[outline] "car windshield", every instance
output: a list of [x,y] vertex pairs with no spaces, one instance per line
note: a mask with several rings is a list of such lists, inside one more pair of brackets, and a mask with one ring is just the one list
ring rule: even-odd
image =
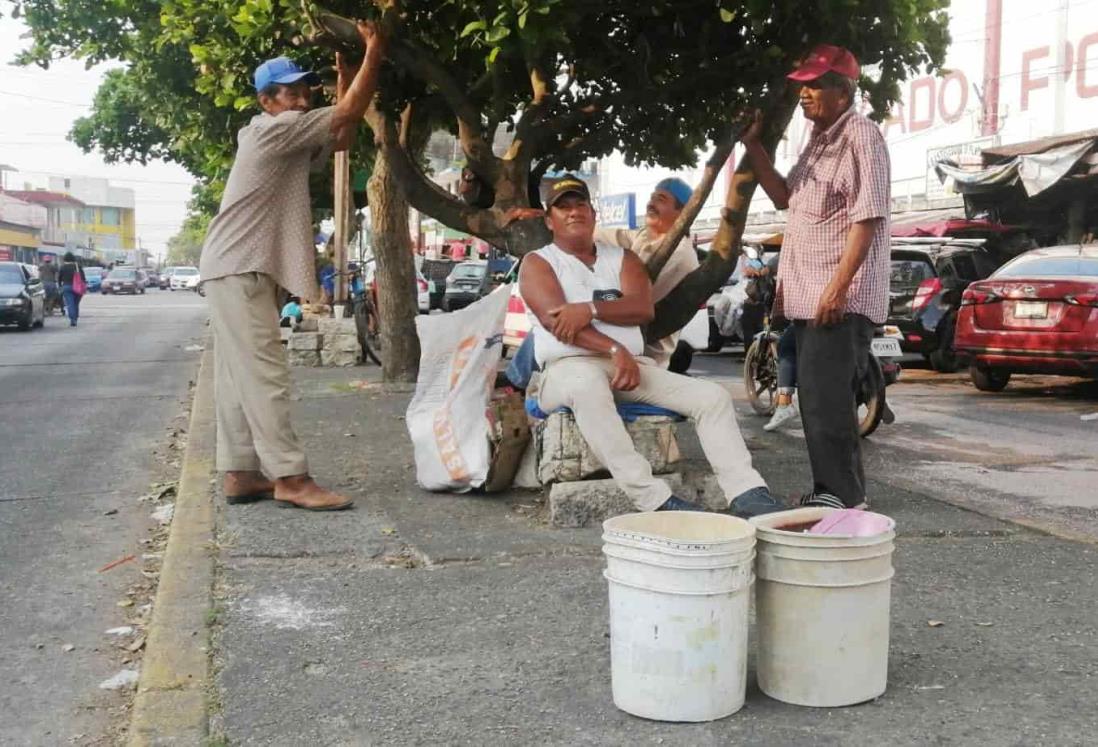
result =
[[84,268],[85,277],[89,278],[94,277],[101,277],[104,271],[100,268],[90,268]]
[[481,277],[486,273],[487,265],[459,265],[454,269],[453,274],[455,278],[477,278]]
[[0,284],[17,284],[21,285],[25,282],[23,274],[18,267],[10,266],[0,266]]
[[1018,258],[1001,268],[994,276],[999,277],[1046,277],[1077,276],[1098,277],[1098,257],[1067,256],[1063,257],[1037,256],[1024,256]]
[[195,268],[178,268],[173,271],[173,275],[180,276],[194,276],[199,274],[199,271]]
[[136,272],[133,270],[112,270],[108,276],[108,279],[117,280],[133,280],[136,276]]

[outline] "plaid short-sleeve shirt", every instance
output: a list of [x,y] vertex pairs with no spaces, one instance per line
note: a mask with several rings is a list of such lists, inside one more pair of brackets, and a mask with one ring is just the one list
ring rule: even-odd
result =
[[800,158],[788,175],[789,211],[780,262],[776,310],[789,319],[811,319],[815,317],[820,297],[837,269],[853,223],[880,218],[865,261],[854,277],[848,292],[847,313],[861,314],[878,324],[884,322],[888,311],[890,209],[890,162],[887,147],[880,130],[870,120],[850,109],[828,129],[815,131]]

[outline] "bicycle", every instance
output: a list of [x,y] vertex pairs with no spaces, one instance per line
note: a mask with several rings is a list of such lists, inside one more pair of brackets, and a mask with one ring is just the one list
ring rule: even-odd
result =
[[[383,366],[383,344],[381,334],[380,316],[374,303],[372,294],[364,288],[356,291],[352,289],[348,299],[344,304],[345,309],[355,321],[356,333],[361,350],[360,360],[364,362],[369,359],[379,366]],[[348,279],[349,291],[353,286],[353,280],[357,272],[348,271],[333,273],[333,278],[342,276]]]

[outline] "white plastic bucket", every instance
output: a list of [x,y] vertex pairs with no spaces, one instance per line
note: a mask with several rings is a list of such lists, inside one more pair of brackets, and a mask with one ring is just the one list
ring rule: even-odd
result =
[[746,521],[725,515],[673,511],[630,514],[609,519],[603,525],[609,596],[613,701],[620,710],[645,718],[664,721],[697,722],[722,718],[739,710],[745,702],[749,593],[753,579],[755,529]]
[[756,526],[758,546],[756,601],[757,673],[760,689],[772,698],[801,706],[836,707],[864,702],[880,696],[886,690],[890,626],[889,622],[894,524],[890,519],[888,532],[868,537],[817,535],[781,529],[816,522],[835,509],[805,508],[759,516],[749,520]]

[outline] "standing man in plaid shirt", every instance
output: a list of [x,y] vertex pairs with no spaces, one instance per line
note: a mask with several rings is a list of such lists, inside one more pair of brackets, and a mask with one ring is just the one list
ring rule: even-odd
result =
[[741,136],[760,184],[778,209],[789,209],[774,310],[794,324],[798,357],[797,372],[802,416],[814,481],[813,490],[801,499],[801,505],[858,508],[866,506],[866,487],[856,420],[856,385],[866,371],[874,326],[886,321],[889,283],[890,163],[886,144],[877,126],[853,110],[855,87],[861,68],[848,49],[820,44],[788,78],[801,84],[800,104],[805,117],[815,125],[809,143],[786,179],[779,176],[760,141],[762,126],[758,120]]

